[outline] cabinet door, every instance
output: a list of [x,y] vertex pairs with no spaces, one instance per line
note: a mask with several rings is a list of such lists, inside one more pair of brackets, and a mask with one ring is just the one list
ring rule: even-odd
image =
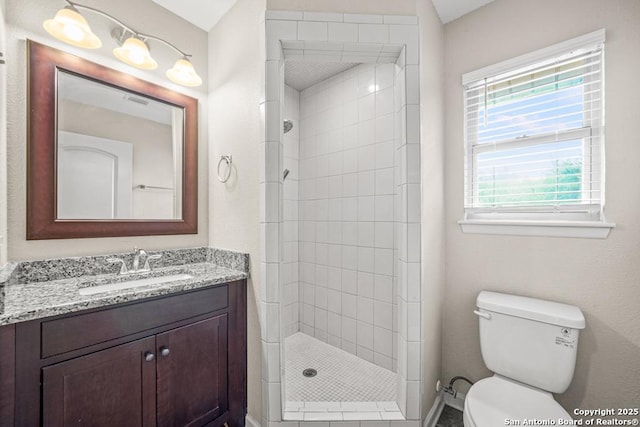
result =
[[95,353],[43,368],[43,423],[45,427],[73,426],[110,427],[155,427],[155,380],[156,370],[154,354],[155,338],[150,337],[104,350]]
[[156,340],[158,357],[157,366],[157,393],[158,427],[203,426],[226,412],[228,408],[227,381],[227,314],[225,314],[189,325],[158,335]]

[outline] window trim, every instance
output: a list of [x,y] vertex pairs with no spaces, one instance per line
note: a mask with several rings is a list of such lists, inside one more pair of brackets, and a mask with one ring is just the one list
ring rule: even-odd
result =
[[600,221],[560,221],[506,220],[460,220],[458,223],[463,233],[478,234],[509,235],[522,236],[557,237],[589,238],[602,239],[607,238],[611,229],[616,228],[616,223]]
[[542,62],[552,57],[560,56],[582,48],[605,42],[605,29],[600,29],[593,32],[532,52],[495,64],[467,73],[462,76],[462,84],[465,86],[482,79],[515,71],[536,62]]
[[[552,133],[530,136],[525,136],[502,141],[492,144],[476,144],[466,148],[466,155],[471,158],[473,170],[477,170],[476,161],[478,155],[487,152],[496,152],[518,148],[541,146],[561,142],[580,140],[585,144],[584,140],[588,138],[592,138],[592,127],[585,127],[567,130],[556,133]],[[473,214],[478,211],[506,212],[515,210],[525,212],[541,211],[554,212],[564,211],[563,207],[566,206],[574,211],[579,210],[585,210],[588,206],[587,214],[581,219],[590,220],[595,212],[600,216],[600,209],[601,203],[597,205],[597,210],[591,207],[596,205],[584,204],[578,204],[562,205],[558,206],[554,205],[549,205],[507,206],[498,208],[482,207],[475,207],[465,208],[466,214]],[[480,182],[471,177],[470,186],[472,187],[467,194],[469,204],[473,204],[473,200],[480,192],[479,186]],[[598,152],[597,156],[591,153],[589,163],[585,162],[586,170],[585,175],[590,175],[593,164],[600,161],[600,156]]]
[[[483,208],[464,208],[464,220],[457,221],[462,231],[468,233],[588,238],[606,238],[615,224],[604,220],[604,190],[599,205],[584,204],[561,206],[550,209],[548,205],[539,209],[532,207],[499,209]],[[465,87],[480,80],[488,82],[493,78],[536,64],[571,53],[577,50],[604,43],[606,34],[605,29],[601,29],[551,46],[464,74],[461,81]],[[469,204],[467,199],[475,194],[475,182],[467,175],[473,173],[473,166],[477,153],[485,149],[479,144],[467,147],[467,130],[465,121],[464,137],[465,143],[465,169],[464,174],[465,190],[469,184],[474,187],[464,194],[465,205]],[[496,146],[509,147],[519,144],[540,144],[551,142],[551,135],[538,135],[530,137],[518,138],[501,142]],[[574,134],[579,140],[579,135],[590,135],[593,130],[589,123],[585,127],[568,131],[559,138],[563,140]],[[604,189],[605,170],[604,165],[604,151],[601,159],[599,154],[595,159],[591,159],[588,168],[596,162],[602,164],[601,185]],[[601,72],[604,78],[604,65]],[[466,114],[466,95],[464,101]],[[554,133],[553,140],[558,140]]]

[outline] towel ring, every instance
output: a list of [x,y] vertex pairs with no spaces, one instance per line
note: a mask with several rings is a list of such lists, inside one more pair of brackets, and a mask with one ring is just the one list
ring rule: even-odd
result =
[[[221,183],[226,183],[230,177],[231,173],[232,156],[224,155],[220,158],[217,169],[217,173],[218,179]],[[223,162],[226,163],[227,169],[225,174],[224,177],[221,176],[220,169]]]

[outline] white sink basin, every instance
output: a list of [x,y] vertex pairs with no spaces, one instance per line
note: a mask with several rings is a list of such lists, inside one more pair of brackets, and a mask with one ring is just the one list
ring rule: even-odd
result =
[[174,274],[174,275],[154,277],[120,282],[96,286],[90,286],[79,289],[80,295],[91,295],[110,291],[127,289],[170,282],[191,279],[194,277],[189,274]]

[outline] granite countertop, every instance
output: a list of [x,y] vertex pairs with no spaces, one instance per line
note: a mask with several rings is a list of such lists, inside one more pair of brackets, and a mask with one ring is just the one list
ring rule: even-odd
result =
[[[153,252],[148,254],[162,254],[164,259],[151,272],[122,275],[117,274],[119,267],[105,262],[106,258],[113,256],[71,258],[8,264],[0,273],[0,325],[4,325],[137,300],[191,290],[243,279],[248,277],[248,255],[234,252],[210,248],[196,248],[196,249]],[[88,295],[80,295],[79,289],[85,287],[145,278],[171,275],[184,273],[189,274],[194,278]],[[133,257],[126,254],[114,255],[126,259]]]

